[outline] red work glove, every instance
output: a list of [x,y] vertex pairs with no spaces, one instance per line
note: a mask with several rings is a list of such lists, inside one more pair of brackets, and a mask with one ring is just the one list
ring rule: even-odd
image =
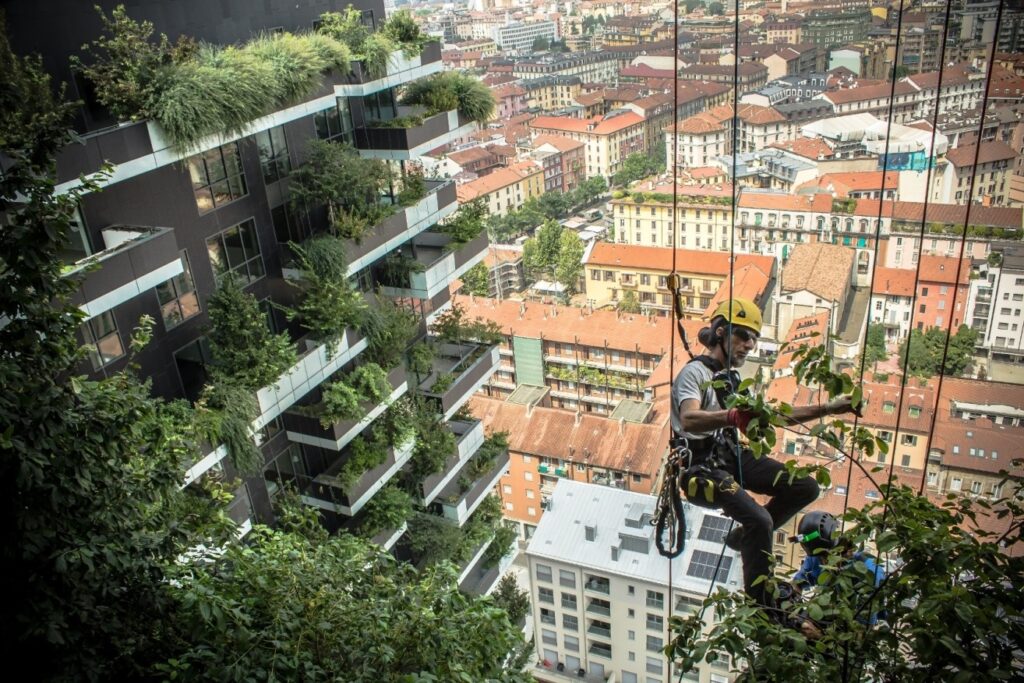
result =
[[745,434],[750,421],[756,416],[752,412],[735,408],[730,408],[727,414],[728,423],[732,426],[737,428],[741,433]]

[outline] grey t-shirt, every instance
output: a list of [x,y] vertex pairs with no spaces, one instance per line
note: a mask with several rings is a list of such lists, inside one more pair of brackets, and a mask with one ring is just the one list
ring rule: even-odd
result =
[[678,434],[690,440],[707,438],[712,435],[714,431],[702,433],[688,433],[683,430],[679,412],[681,404],[684,400],[695,399],[699,401],[702,410],[718,410],[722,409],[714,390],[710,385],[714,375],[709,367],[699,361],[691,361],[680,371],[673,383],[671,392],[672,400],[671,425],[674,433]]

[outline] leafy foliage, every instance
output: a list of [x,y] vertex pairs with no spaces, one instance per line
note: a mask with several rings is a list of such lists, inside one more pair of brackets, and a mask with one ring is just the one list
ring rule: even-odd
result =
[[625,290],[617,305],[618,310],[625,313],[638,314],[641,312],[641,307],[635,291],[631,290]]
[[513,624],[522,624],[529,613],[530,607],[529,594],[525,591],[520,589],[514,575],[506,574],[499,581],[491,596],[497,606],[505,610]]
[[419,341],[410,348],[408,356],[408,369],[419,377],[426,377],[432,371],[433,363],[437,355],[437,347],[426,341]]
[[214,364],[212,370],[215,376],[226,376],[232,382],[253,391],[276,382],[283,372],[297,362],[295,350],[287,334],[273,334],[268,327],[266,316],[253,296],[242,290],[236,278],[229,274],[207,303],[211,323],[208,338]]
[[464,274],[462,278],[465,293],[480,296],[488,296],[490,292],[489,285],[489,271],[485,263],[482,262],[475,265]]
[[944,365],[943,360],[948,334],[943,328],[931,327],[924,331],[912,330],[906,340],[900,344],[899,353],[901,363],[907,363],[908,373],[920,377],[927,378],[939,373],[947,375],[958,376],[963,374],[971,364],[978,332],[962,324],[957,332],[949,341],[948,350]]
[[412,499],[410,495],[397,486],[391,484],[386,486],[373,496],[369,502],[365,505],[359,519],[357,529],[359,535],[365,538],[371,538],[382,531],[396,529],[402,525],[413,514]]
[[517,540],[517,534],[514,528],[508,521],[497,524],[491,544],[484,553],[483,562],[484,566],[490,568],[498,565],[501,559],[507,555],[510,551],[512,546]]
[[398,203],[402,206],[406,207],[414,205],[426,196],[427,190],[424,177],[421,172],[409,172],[402,179],[403,186],[396,198]]
[[166,676],[199,681],[250,677],[255,672],[272,672],[276,678],[296,680],[371,680],[392,683],[413,680],[490,680],[512,683],[528,680],[525,674],[502,668],[507,655],[521,647],[522,637],[503,611],[492,606],[488,599],[469,599],[457,590],[457,575],[450,565],[437,566],[420,575],[412,568],[351,534],[313,540],[290,530],[274,531],[260,527],[253,531],[250,545],[229,547],[221,565],[193,567],[179,577],[172,591],[181,606],[180,631],[185,636],[168,644],[171,655],[163,670]]
[[354,439],[349,447],[349,458],[342,466],[337,478],[343,490],[348,492],[366,472],[383,464],[387,459],[389,445],[379,430],[375,428],[369,436],[362,435]]
[[253,439],[252,422],[259,414],[259,407],[254,392],[227,379],[222,377],[205,387],[196,408],[201,412],[204,408],[209,411],[209,428],[205,435],[214,445],[223,442],[228,451],[228,456],[233,465],[240,473],[249,474],[258,472],[264,463],[263,455]]
[[497,323],[479,316],[472,320],[468,320],[465,308],[460,304],[454,302],[449,308],[436,316],[430,329],[441,341],[454,344],[459,344],[470,341],[486,344],[494,344],[499,342],[503,336]]
[[285,309],[289,320],[298,319],[314,338],[327,343],[330,350],[342,337],[348,327],[359,327],[366,312],[367,305],[360,292],[353,287],[347,277],[343,243],[335,236],[320,236],[310,240],[304,245],[291,244],[303,273],[302,279],[297,285],[303,292],[302,298],[296,309]]
[[425,477],[440,471],[449,457],[455,453],[457,441],[453,433],[427,401],[419,400],[414,405],[413,425],[415,429],[416,443],[409,467],[407,480],[414,491]]
[[392,389],[387,372],[375,363],[365,363],[352,372],[349,377],[349,383],[367,399],[379,403],[390,397]]
[[407,348],[417,332],[419,323],[417,316],[413,312],[388,298],[377,295],[376,304],[370,308],[363,324],[363,331],[367,338],[368,348],[364,353],[367,360],[375,363],[386,369],[391,369],[400,363]]
[[428,115],[456,109],[462,116],[482,124],[490,120],[494,115],[496,104],[492,93],[480,80],[468,75],[452,71],[448,71],[414,81],[406,86],[402,103],[408,105],[418,105],[426,107]]
[[366,414],[359,392],[348,383],[345,379],[341,379],[325,384],[322,391],[322,399],[319,406],[320,412],[320,423],[326,428],[340,421],[361,420]]
[[664,164],[659,165],[656,160],[647,154],[638,152],[629,155],[623,162],[622,168],[611,177],[612,185],[623,187],[637,181],[664,171]]
[[583,271],[583,259],[585,248],[579,236],[574,231],[564,231],[560,237],[558,259],[555,271],[555,276],[558,282],[564,286],[566,295],[570,296],[578,291],[578,284]]
[[422,32],[409,10],[400,10],[393,13],[385,22],[381,28],[381,32],[403,47],[404,54],[408,57],[413,57],[421,53],[423,46],[432,39]]
[[356,150],[347,145],[312,139],[308,145],[306,162],[292,172],[290,189],[293,203],[298,209],[327,205],[333,231],[340,236],[360,242],[365,232],[394,212],[393,207],[381,204],[379,200],[381,191],[387,187],[391,179],[391,172],[385,163],[379,160],[361,158]]
[[888,353],[886,349],[886,340],[885,329],[883,325],[873,323],[868,325],[864,351],[865,357],[865,362],[867,365],[874,366],[879,362],[885,361],[888,357]]
[[452,237],[451,249],[468,243],[480,235],[486,229],[486,220],[489,210],[485,202],[481,199],[477,199],[461,205],[456,213],[446,222],[437,226],[437,230]]

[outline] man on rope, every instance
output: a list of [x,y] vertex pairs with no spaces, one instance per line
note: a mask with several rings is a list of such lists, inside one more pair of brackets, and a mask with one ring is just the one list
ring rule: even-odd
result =
[[[745,590],[753,599],[766,606],[775,606],[764,581],[754,585],[759,577],[770,575],[772,552],[772,533],[818,496],[819,488],[813,478],[805,477],[790,482],[783,464],[768,457],[757,458],[739,443],[739,433],[744,431],[754,415],[744,410],[726,408],[726,402],[738,389],[740,379],[737,370],[756,346],[762,327],[762,313],[755,303],[747,299],[735,298],[721,303],[712,315],[709,326],[700,331],[698,339],[707,349],[707,353],[696,357],[684,366],[673,382],[671,415],[674,447],[684,447],[690,454],[682,481],[685,494],[692,504],[720,509],[738,523],[727,536],[725,544],[741,554]],[[795,407],[789,417],[795,423],[852,412],[850,398],[841,398],[824,405]],[[765,506],[761,506],[748,494],[747,490],[773,496]],[[714,380],[722,380],[722,388],[711,387]]]

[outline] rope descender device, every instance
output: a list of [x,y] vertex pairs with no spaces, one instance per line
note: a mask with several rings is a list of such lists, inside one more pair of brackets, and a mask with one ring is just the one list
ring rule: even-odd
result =
[[661,486],[654,519],[650,522],[655,526],[655,543],[661,555],[670,559],[676,558],[683,553],[686,530],[686,524],[680,492],[680,478],[683,471],[683,462],[689,460],[691,454],[685,439],[683,444],[672,447],[664,465]]

